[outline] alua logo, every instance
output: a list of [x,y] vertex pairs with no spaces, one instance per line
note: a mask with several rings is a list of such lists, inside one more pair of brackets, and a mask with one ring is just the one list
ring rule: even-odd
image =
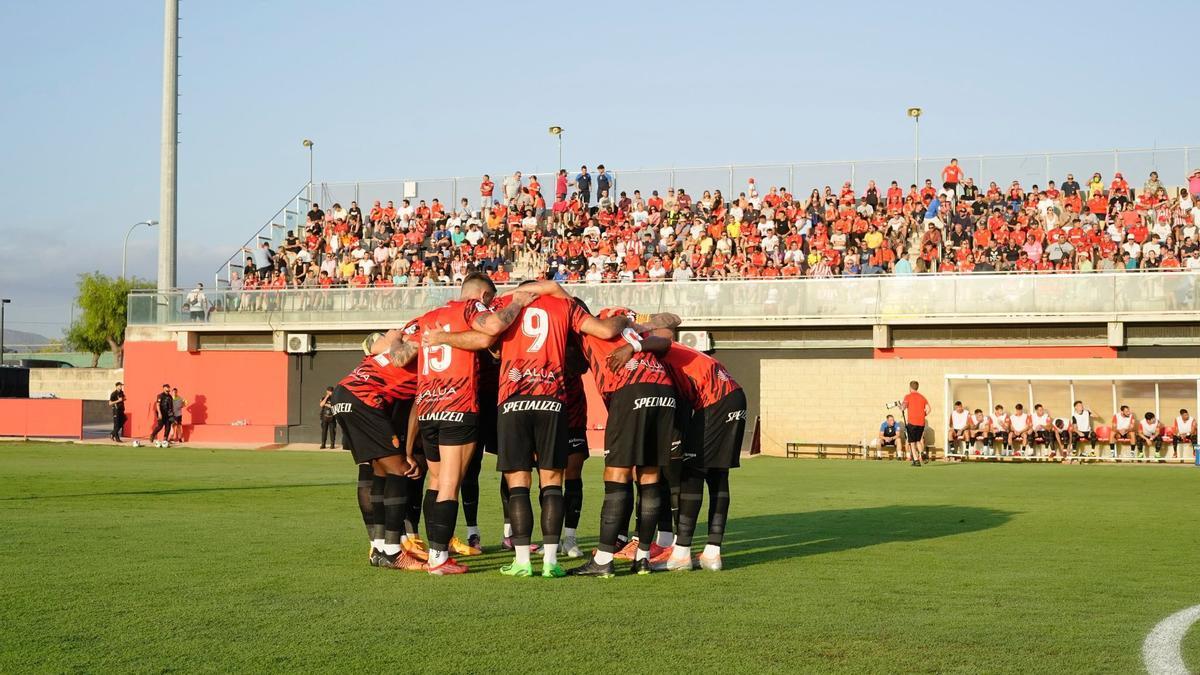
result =
[[717,373],[718,379],[724,382],[728,382],[731,379],[727,372],[723,369],[719,369]]
[[557,378],[553,371],[531,368],[527,368],[523,370],[514,367],[508,370],[507,376],[510,381],[516,383],[524,379],[546,382],[552,382]]
[[727,423],[733,422],[736,420],[747,420],[747,410],[738,410],[740,411],[731,412],[727,414]]
[[674,397],[666,396],[652,396],[635,399],[633,409],[636,410],[649,407],[659,407],[676,408],[676,401]]

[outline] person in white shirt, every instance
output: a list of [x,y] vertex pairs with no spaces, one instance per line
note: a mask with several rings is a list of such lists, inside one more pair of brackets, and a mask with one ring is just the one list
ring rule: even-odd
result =
[[1028,455],[1029,438],[1032,428],[1030,415],[1025,411],[1021,403],[1015,405],[1014,412],[1009,416],[1010,432],[1010,443],[1015,455]]
[[1163,429],[1153,412],[1145,412],[1143,420],[1139,423],[1136,435],[1137,458],[1147,457],[1146,452],[1151,444],[1154,448],[1154,458],[1159,459],[1161,451]]
[[1031,426],[1030,437],[1031,443],[1035,445],[1040,444],[1053,456],[1056,452],[1056,447],[1057,434],[1053,424],[1053,418],[1041,403],[1036,403],[1031,416]]
[[971,414],[963,405],[961,401],[956,401],[950,414],[950,426],[947,436],[947,446],[951,454],[958,454],[958,444],[963,442],[964,448],[970,442]]
[[1075,445],[1082,440],[1090,442],[1092,454],[1096,449],[1097,437],[1092,427],[1093,413],[1085,407],[1082,401],[1076,400],[1073,405],[1073,411],[1069,427],[1070,441],[1070,451],[1067,455],[1073,455]]
[[587,271],[585,275],[585,280],[589,283],[600,283],[603,277],[601,271],[596,263],[592,263]]
[[994,406],[994,411],[990,418],[992,442],[988,448],[990,452],[994,452],[992,444],[999,440],[1002,444],[1001,451],[1001,456],[1008,456],[1011,452],[1012,447],[1010,442],[1011,430],[1008,417],[1002,405],[998,404]]
[[1117,415],[1113,417],[1112,436],[1110,442],[1111,457],[1116,458],[1118,454],[1117,446],[1121,443],[1127,444],[1132,452],[1135,441],[1135,428],[1136,420],[1129,406],[1122,404]]
[[[972,445],[977,443],[982,444],[984,448],[990,448],[992,443],[991,426],[990,418],[984,414],[982,410],[977,408],[974,411],[971,419],[969,423],[970,426],[968,434]],[[974,454],[980,454],[977,449]]]
[[1173,439],[1173,444],[1172,457],[1178,457],[1178,447],[1181,442],[1195,445],[1196,439],[1196,426],[1195,419],[1190,417],[1188,409],[1181,409],[1178,416],[1175,420]]

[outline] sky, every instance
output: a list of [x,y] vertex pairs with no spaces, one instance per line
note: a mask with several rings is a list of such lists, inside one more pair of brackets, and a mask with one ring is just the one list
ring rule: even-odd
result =
[[[564,164],[625,168],[909,157],[913,141],[907,106],[922,106],[921,151],[925,156],[1197,145],[1194,34],[1200,2],[1110,3],[907,3],[688,2],[508,3],[279,0],[185,0],[181,3],[178,234],[180,285],[204,281],[308,179],[308,156],[300,140],[314,138],[316,182],[491,174],[554,168],[557,150],[545,127],[564,126]],[[155,0],[0,2],[0,93],[0,199],[0,295],[14,299],[6,315],[11,328],[57,336],[73,315],[74,283],[79,272],[120,273],[122,241],[131,223],[158,217],[163,5]],[[129,273],[154,279],[158,232],[142,227],[129,244]]]

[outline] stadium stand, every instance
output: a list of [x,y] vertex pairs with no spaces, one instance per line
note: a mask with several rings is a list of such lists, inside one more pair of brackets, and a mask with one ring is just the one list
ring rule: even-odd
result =
[[356,203],[332,205],[327,211],[314,203],[300,231],[289,231],[280,246],[247,249],[243,273],[229,275],[232,290],[347,287],[356,288],[452,284],[474,269],[487,271],[500,281],[544,276],[563,282],[636,282],[988,272],[1065,273],[1098,271],[1200,269],[1200,169],[1191,173],[1187,186],[1167,187],[1151,172],[1139,188],[1118,172],[1108,181],[1098,172],[1081,184],[1072,173],[1043,185],[978,185],[953,162],[943,170],[939,187],[932,178],[904,189],[897,180],[884,187],[871,180],[861,191],[848,182],[798,195],[775,185],[760,192],[753,179],[732,199],[715,188],[695,196],[680,189],[608,193],[597,174],[569,179],[564,170],[548,188],[535,176],[507,175],[499,186],[484,178],[477,207],[465,196],[457,206],[430,200],[375,201],[366,211]]

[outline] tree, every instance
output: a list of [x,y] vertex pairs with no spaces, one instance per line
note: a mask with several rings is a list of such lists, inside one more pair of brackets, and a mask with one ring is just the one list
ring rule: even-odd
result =
[[134,279],[111,278],[98,272],[79,276],[76,303],[82,313],[68,329],[64,337],[66,342],[71,348],[93,354],[92,367],[96,367],[102,354],[110,349],[114,354],[117,368],[123,367],[123,345],[127,323],[127,300],[130,290],[137,288],[150,288],[154,285],[144,280]]

